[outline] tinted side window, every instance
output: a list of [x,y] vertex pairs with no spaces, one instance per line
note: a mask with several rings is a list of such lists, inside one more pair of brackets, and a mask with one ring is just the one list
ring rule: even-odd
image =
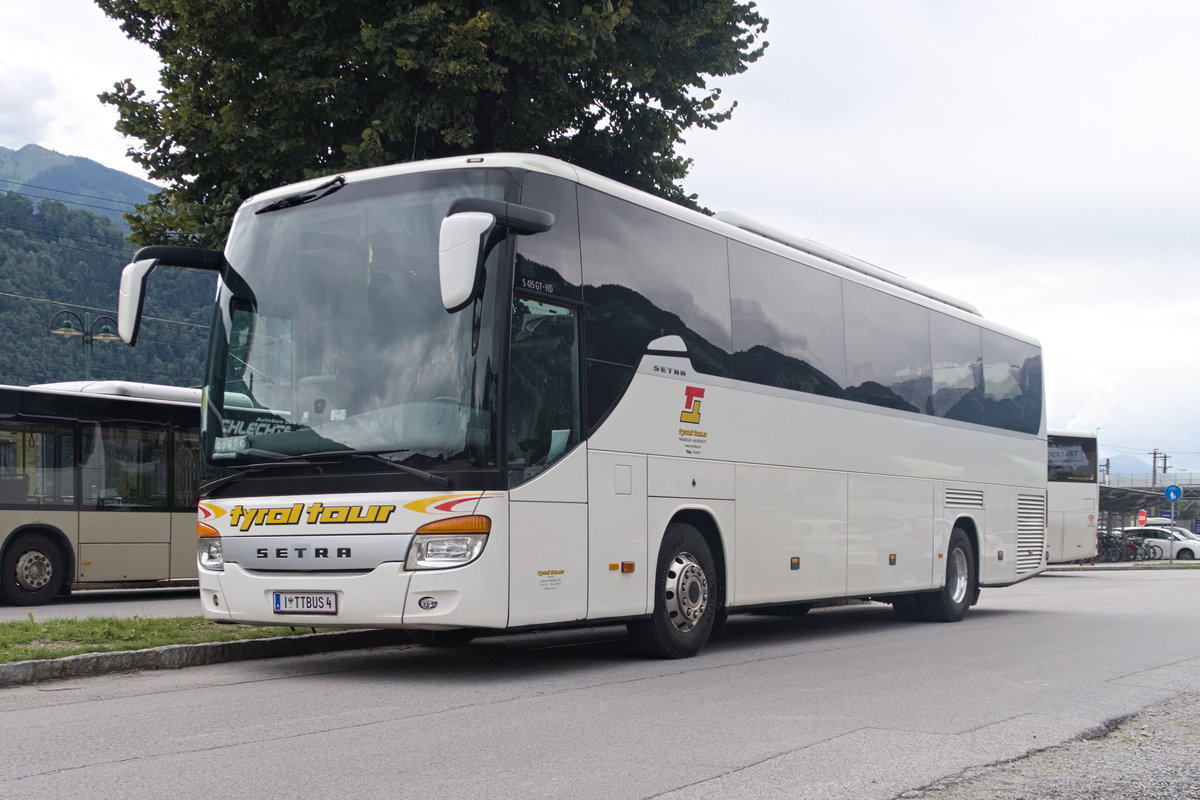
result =
[[725,376],[731,374],[731,334],[726,247],[724,237],[580,186],[581,234],[584,266],[585,300],[588,304],[588,358],[629,365],[637,364],[650,341],[661,336],[678,335],[684,339],[695,368],[703,372]]
[[930,312],[930,323],[932,358],[932,405],[934,414],[941,417],[980,424],[984,424],[982,348],[981,329],[969,322],[935,312]]
[[526,175],[523,183],[521,203],[553,214],[556,222],[549,231],[533,235],[518,236],[517,243],[515,287],[519,290],[551,294],[575,300],[580,300],[581,274],[576,184],[558,177],[532,172]]
[[1034,346],[986,329],[983,333],[983,363],[986,424],[998,427],[1029,433],[1039,433],[1042,417],[1042,371],[1040,351]]
[[932,404],[931,357],[928,312],[925,308],[895,297],[846,280],[843,284],[847,363],[847,399],[921,413],[930,413]]
[[68,423],[4,421],[0,425],[0,504],[15,504],[44,507],[72,507],[76,502],[75,475],[76,460],[73,429]]
[[845,347],[840,279],[830,274],[738,242],[730,241],[730,281],[734,351],[733,361],[735,378],[749,382],[841,398],[846,376]]

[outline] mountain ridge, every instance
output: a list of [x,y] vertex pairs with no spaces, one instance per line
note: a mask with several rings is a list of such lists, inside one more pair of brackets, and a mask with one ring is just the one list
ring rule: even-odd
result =
[[155,184],[87,158],[63,154],[36,144],[28,144],[17,150],[0,146],[0,191],[11,191],[36,199],[52,199],[70,206],[85,209],[109,218],[127,231],[123,214],[132,211],[134,205],[144,202],[149,195],[159,189]]

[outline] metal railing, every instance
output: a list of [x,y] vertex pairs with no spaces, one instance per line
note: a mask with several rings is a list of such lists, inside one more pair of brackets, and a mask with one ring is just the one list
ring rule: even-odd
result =
[[1173,484],[1181,486],[1191,486],[1200,485],[1200,473],[1194,472],[1168,472],[1155,474],[1149,473],[1114,473],[1100,479],[1103,485],[1118,487],[1166,487]]

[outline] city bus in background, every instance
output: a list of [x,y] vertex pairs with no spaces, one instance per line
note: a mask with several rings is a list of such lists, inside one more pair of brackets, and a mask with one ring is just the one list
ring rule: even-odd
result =
[[1097,524],[1099,508],[1098,457],[1097,438],[1095,434],[1058,432],[1049,432],[1047,441],[1048,485],[1046,547],[1048,564],[1094,559],[1098,552],[1098,533]]
[[88,381],[25,387],[0,386],[0,596],[11,605],[39,605],[69,593],[73,588],[192,585],[196,582],[195,535],[196,500],[203,470],[199,452],[200,390],[117,381]]
[[1036,575],[1044,566],[1046,448],[1040,347],[1035,340],[995,325],[963,302],[849,256],[732,214],[706,216],[548,157],[498,154],[395,165],[298,184],[250,198],[235,216],[224,252],[162,246],[143,247],[121,275],[120,330],[132,344],[147,278],[158,265],[213,270],[219,279],[202,414],[202,452],[228,473],[202,490],[197,528],[201,601],[206,618],[234,623],[403,628],[425,644],[461,644],[480,632],[623,621],[640,649],[659,658],[692,656],[733,612],[804,611],[818,601],[866,597],[891,603],[903,619],[961,621],[983,587],[1006,586]]

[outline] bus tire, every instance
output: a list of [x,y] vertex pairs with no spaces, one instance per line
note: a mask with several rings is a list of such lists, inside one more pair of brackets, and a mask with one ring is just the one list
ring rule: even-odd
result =
[[7,547],[0,562],[0,593],[6,602],[13,605],[41,605],[49,602],[60,593],[66,577],[66,560],[61,548],[51,537],[43,533],[24,533],[16,537]]
[[462,628],[460,629],[438,630],[408,629],[407,634],[412,641],[418,644],[429,647],[459,647],[468,644],[480,633],[478,628]]
[[961,528],[954,528],[947,550],[946,579],[943,588],[937,591],[918,595],[917,599],[923,618],[932,622],[958,622],[964,618],[976,595],[977,579],[973,550],[969,537]]
[[630,622],[628,628],[635,643],[646,655],[657,658],[674,659],[694,656],[707,642],[714,628],[720,610],[718,596],[719,577],[707,542],[696,528],[686,523],[673,523],[666,529],[660,549],[654,579],[654,609],[649,617]]

